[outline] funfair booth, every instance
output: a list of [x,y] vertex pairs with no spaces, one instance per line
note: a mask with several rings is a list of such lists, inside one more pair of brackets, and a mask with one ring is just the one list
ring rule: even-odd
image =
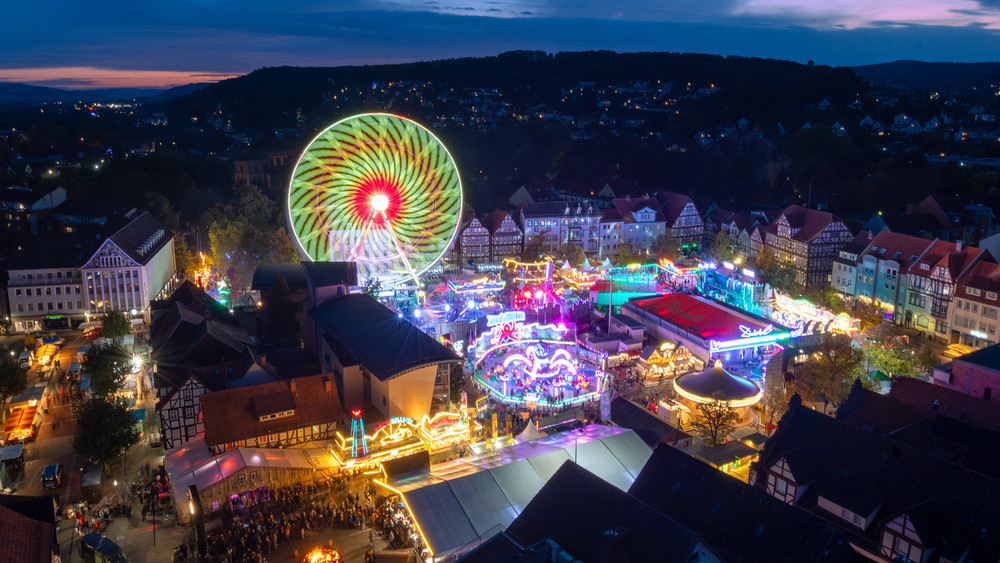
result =
[[596,354],[577,346],[573,328],[565,323],[551,324],[527,323],[524,311],[509,311],[496,315],[490,315],[487,320],[489,330],[478,337],[470,351],[476,370],[476,383],[495,399],[507,404],[526,406],[557,407],[582,403],[594,399],[603,391],[606,381]]
[[642,322],[646,328],[646,334],[656,340],[684,345],[694,355],[708,364],[710,360],[720,360],[725,364],[733,364],[746,361],[766,361],[777,351],[781,349],[780,343],[799,335],[767,319],[745,312],[713,299],[681,293],[676,293],[648,298],[633,299],[622,306],[622,314]]

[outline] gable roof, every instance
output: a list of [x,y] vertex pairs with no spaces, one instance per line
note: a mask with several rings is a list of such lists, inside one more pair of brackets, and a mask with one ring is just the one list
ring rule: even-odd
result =
[[616,210],[618,216],[624,221],[628,223],[632,223],[636,222],[634,214],[644,208],[650,208],[654,213],[654,222],[663,222],[666,220],[661,206],[658,200],[648,195],[640,198],[627,197],[615,198],[612,201],[612,209]]
[[766,494],[666,444],[657,446],[628,493],[700,535],[724,560],[732,562],[769,561],[805,561],[824,562],[866,560],[857,554],[836,528]]
[[821,234],[832,224],[836,222],[843,222],[840,218],[828,212],[807,208],[797,205],[791,205],[783,210],[775,223],[783,216],[793,231],[792,239],[808,242],[813,240]]
[[881,260],[893,260],[900,264],[900,273],[906,273],[919,258],[934,242],[929,240],[889,231],[881,231],[869,242],[862,255],[869,255]]
[[959,249],[960,243],[939,240],[935,240],[910,269],[910,275],[917,275],[921,277],[929,277],[937,266],[944,266],[947,270],[953,281],[957,281],[975,262],[981,258],[991,256],[983,250],[975,247],[963,246]]
[[309,312],[322,331],[335,340],[381,381],[389,380],[406,372],[442,362],[461,363],[461,358],[434,339],[368,295],[362,294],[351,294],[330,299]]
[[[314,425],[344,421],[344,414],[336,385],[331,374],[320,374],[287,381],[279,381],[206,393],[200,396],[201,409],[205,427],[205,441],[208,446],[225,445],[258,436],[289,431]],[[259,417],[290,409],[294,407],[294,414],[262,422]],[[297,390],[291,391],[292,380]]]
[[[493,234],[502,227],[504,220],[509,217],[510,217],[513,222],[513,216],[509,213],[500,209],[494,209],[491,213],[486,216],[484,224],[491,234]],[[513,224],[517,227],[516,220]]]
[[966,274],[962,278],[959,282],[960,287],[978,289],[982,293],[978,296],[962,292],[956,291],[955,296],[973,300],[989,304],[997,305],[996,299],[991,300],[987,298],[986,293],[989,292],[1000,294],[1000,265],[990,262],[984,261],[980,261]]
[[582,562],[610,560],[631,561],[687,562],[702,543],[697,535],[630,495],[613,486],[571,461],[567,459],[509,526],[507,532],[523,545],[530,545],[546,539],[550,539]]
[[[656,194],[662,203],[662,211],[668,225],[673,225],[683,212],[685,208],[689,203],[693,205],[693,201],[689,196],[672,192],[664,191],[660,191]],[[695,211],[697,215],[697,209]]]
[[154,217],[149,212],[145,212],[109,237],[108,240],[112,242],[138,264],[145,265],[156,255],[159,250],[168,244],[174,235],[170,232]]
[[[1000,498],[1000,480],[982,475],[908,445],[857,428],[803,406],[796,394],[773,436],[767,441],[755,466],[758,477],[780,459],[786,459],[796,483],[809,486],[795,504],[826,520],[841,526],[841,530],[852,541],[868,550],[877,552],[881,543],[881,528],[883,524],[926,503],[931,503],[941,527],[942,544],[925,548],[969,548],[968,560],[995,560],[1000,558],[1000,514],[988,499]],[[839,516],[819,507],[818,500],[820,496],[857,514],[872,514],[872,523],[864,530],[846,524]],[[767,479],[758,478],[754,486],[765,488]]]
[[29,563],[36,562],[50,562],[58,552],[55,544],[54,503],[51,497],[31,497],[15,495],[0,495],[0,537],[4,538],[4,560]]
[[[929,411],[936,409],[939,414],[995,432],[1000,432],[1000,405],[939,385],[913,378],[896,378],[889,393],[889,397],[916,407]],[[961,361],[965,361],[968,356],[963,356]]]

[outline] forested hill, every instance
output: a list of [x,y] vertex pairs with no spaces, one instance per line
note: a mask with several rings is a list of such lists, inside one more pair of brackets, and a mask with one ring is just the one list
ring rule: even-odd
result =
[[335,92],[342,87],[371,87],[373,82],[406,81],[431,82],[456,88],[496,88],[515,103],[557,103],[564,90],[585,83],[593,83],[597,88],[627,85],[640,81],[656,84],[672,82],[693,88],[721,88],[712,100],[722,115],[709,117],[735,120],[745,117],[752,122],[776,122],[790,108],[797,108],[823,100],[854,100],[866,86],[850,69],[806,65],[780,60],[677,53],[617,53],[606,51],[556,53],[517,51],[492,57],[468,58],[406,64],[320,68],[282,67],[260,69],[248,75],[223,81],[177,100],[172,106],[178,117],[210,115],[223,105],[242,126],[253,128],[279,126],[271,120],[287,110],[309,115],[321,114]]
[[854,71],[873,85],[908,90],[927,90],[949,94],[1000,83],[1000,62],[978,63],[934,63],[918,61],[896,61],[888,63],[853,67]]

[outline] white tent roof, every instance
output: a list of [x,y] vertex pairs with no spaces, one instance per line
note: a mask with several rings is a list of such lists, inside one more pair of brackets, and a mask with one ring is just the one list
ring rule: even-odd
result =
[[565,259],[564,263],[561,268],[563,270],[568,270],[573,269],[567,259],[566,261]]
[[589,259],[585,258],[582,264],[580,269],[584,271],[589,271],[593,270],[593,267],[589,261]]
[[601,265],[602,268],[610,268],[611,266],[610,258],[609,257],[605,257],[605,258]]
[[547,481],[565,461],[571,460],[623,490],[627,490],[651,454],[651,450],[633,431],[600,425],[590,425],[584,428],[541,437],[532,441],[502,447],[486,455],[464,458],[436,465],[428,469],[391,478],[388,484],[401,492],[435,555],[442,557],[474,541],[486,539],[509,525]]
[[529,441],[537,440],[545,435],[538,431],[537,426],[533,420],[530,420],[525,429],[519,434],[515,438],[518,443],[531,442]]

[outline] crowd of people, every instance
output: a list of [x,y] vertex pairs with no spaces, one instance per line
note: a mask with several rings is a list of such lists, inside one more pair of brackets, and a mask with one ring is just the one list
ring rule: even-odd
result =
[[170,490],[168,480],[163,464],[153,468],[148,464],[143,464],[140,468],[139,479],[132,481],[129,491],[133,497],[138,499],[142,507],[142,521],[146,520],[147,516],[159,511],[162,506],[170,505],[171,499]]

